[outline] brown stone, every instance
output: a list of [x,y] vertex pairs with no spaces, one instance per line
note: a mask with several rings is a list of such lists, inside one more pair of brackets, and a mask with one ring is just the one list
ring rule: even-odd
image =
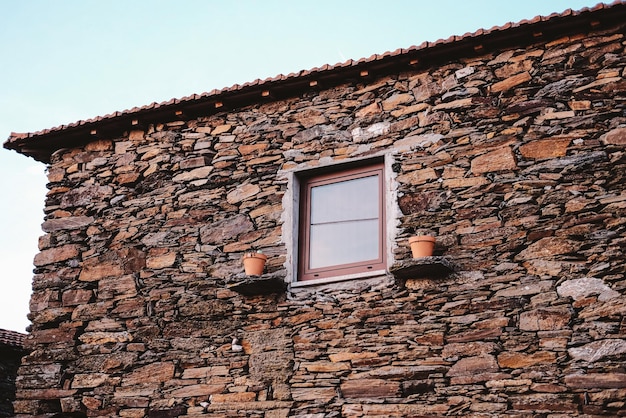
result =
[[412,102],[414,99],[413,95],[409,93],[400,93],[392,96],[382,101],[382,107],[384,111],[390,111],[396,109],[400,105]]
[[206,156],[197,156],[199,157],[194,157],[186,159],[180,162],[180,168],[183,170],[193,169],[206,166],[210,164],[210,158]]
[[555,354],[551,352],[536,352],[531,354],[527,354],[515,352],[505,352],[499,354],[497,358],[499,366],[503,368],[523,368],[536,365],[537,364],[550,364],[554,362],[556,358]]
[[177,257],[177,252],[167,252],[167,253],[155,255],[149,255],[146,260],[146,267],[150,269],[161,269],[171,267],[175,264]]
[[60,208],[82,207],[89,206],[93,201],[105,200],[111,197],[113,190],[111,186],[104,186],[88,185],[90,186],[81,187],[71,190],[64,194],[61,200]]
[[473,103],[473,98],[464,98],[448,102],[438,104],[432,108],[433,111],[442,110],[446,110],[462,108],[471,106]]
[[564,307],[554,307],[537,309],[520,313],[520,323],[519,328],[524,331],[554,330],[558,330],[566,327],[571,318],[571,312],[567,307],[563,306]]
[[356,116],[360,118],[379,113],[383,112],[382,111],[380,104],[378,102],[374,102],[362,108],[357,111]]
[[398,181],[402,183],[415,184],[423,184],[431,180],[437,180],[438,176],[435,171],[431,168],[426,168],[421,170],[417,170],[403,176],[399,176]]
[[470,374],[458,376],[454,376],[450,378],[450,385],[472,385],[478,383],[498,380],[511,379],[512,377],[509,373],[493,372],[484,372],[477,371],[477,372]]
[[106,277],[115,277],[124,274],[124,270],[118,261],[106,261],[95,258],[91,258],[84,261],[79,278],[80,281],[90,282],[99,280]]
[[484,355],[463,358],[456,362],[449,370],[446,375],[449,377],[471,375],[476,373],[495,372],[499,370],[495,357],[488,354],[482,354]]
[[527,70],[521,73],[510,77],[506,79],[496,83],[490,86],[490,93],[496,93],[506,91],[512,88],[531,80],[531,76]]
[[89,225],[94,221],[94,218],[89,216],[77,216],[73,217],[69,216],[71,217],[66,217],[54,219],[49,219],[45,221],[42,225],[42,229],[46,232],[50,232],[62,230],[68,230],[79,229]]
[[545,237],[536,242],[531,244],[525,249],[518,254],[516,258],[520,260],[529,260],[539,258],[549,258],[558,255],[572,253],[578,250],[580,243],[560,237]]
[[267,149],[268,149],[269,145],[270,144],[264,143],[256,143],[258,144],[242,145],[238,147],[239,152],[243,155],[258,154]]
[[142,130],[137,130],[139,129],[135,130],[131,130],[129,134],[129,140],[134,141],[139,141],[143,140],[145,136],[145,132]]
[[477,157],[472,160],[471,165],[472,173],[477,174],[481,174],[489,172],[495,172],[513,170],[517,169],[517,165],[512,150],[508,147],[502,147]]
[[533,414],[549,412],[558,413],[558,412],[565,413],[571,416],[577,413],[578,407],[572,396],[564,396],[561,394],[556,395],[555,394],[526,394],[518,396],[512,396],[510,400],[513,410],[522,411],[532,411]]
[[391,381],[380,379],[348,379],[340,385],[342,396],[347,399],[358,398],[386,398],[398,396],[400,389],[400,383],[395,381]]
[[[438,134],[427,133],[429,134],[417,135],[412,135],[395,141],[394,146],[396,148],[399,150],[403,150],[407,151],[412,149],[428,147],[432,145],[440,142],[443,136]],[[407,179],[405,176],[405,182]]]
[[132,297],[137,294],[137,289],[134,275],[124,275],[119,277],[109,278],[103,278],[98,281],[98,290],[97,294],[98,300],[115,299],[122,299]]
[[102,405],[102,400],[95,397],[89,396],[83,396],[81,400],[81,402],[87,409],[94,410],[98,410]]
[[261,190],[259,186],[255,184],[248,183],[240,186],[228,193],[226,197],[227,202],[231,204],[237,204],[258,194]]
[[569,145],[571,141],[570,139],[548,139],[544,140],[537,140],[520,146],[519,151],[524,158],[543,159],[565,156]]
[[256,399],[256,393],[252,392],[239,392],[241,393],[217,394],[212,394],[210,398],[211,403],[228,403],[251,402]]
[[379,357],[377,353],[369,352],[342,352],[344,353],[329,354],[329,358],[332,362],[336,362],[349,361],[367,359]]
[[79,246],[75,244],[69,244],[67,245],[61,246],[44,250],[40,252],[35,256],[34,261],[35,266],[42,266],[59,262],[67,260],[79,256]]
[[626,145],[626,128],[615,128],[605,134],[600,138],[604,144],[609,145]]
[[426,103],[421,103],[413,105],[404,107],[391,111],[391,115],[398,118],[407,115],[419,112],[424,110],[430,107],[431,106]]
[[573,100],[568,103],[568,104],[572,110],[587,110],[591,108],[591,101],[587,100]]
[[321,312],[317,311],[312,311],[310,312],[306,312],[299,314],[293,315],[289,320],[293,325],[297,325],[306,322],[316,319],[321,318],[322,316]]
[[576,389],[607,389],[626,388],[626,373],[589,373],[587,374],[572,374],[565,376],[565,383],[568,387]]
[[209,395],[222,393],[225,388],[225,384],[198,384],[194,385],[185,386],[172,390],[169,394],[170,397],[175,398],[202,397],[206,398]]
[[242,214],[219,221],[203,227],[200,230],[200,239],[203,244],[214,244],[219,245],[223,244],[224,240],[235,238],[241,234],[249,232],[253,230],[253,224],[247,216]]
[[459,343],[466,342],[492,339],[498,337],[502,334],[502,330],[498,328],[488,329],[470,330],[451,335],[446,338],[446,343]]
[[129,373],[123,378],[122,383],[123,386],[130,386],[144,383],[165,382],[173,377],[175,368],[174,364],[170,362],[165,362],[161,363],[153,363],[136,369]]
[[499,349],[496,344],[491,342],[469,342],[467,343],[456,343],[446,344],[443,348],[442,355],[444,358],[460,356],[476,356],[480,357],[485,354],[490,354],[495,352]]
[[126,331],[121,332],[86,332],[79,336],[80,341],[86,344],[104,344],[114,342],[128,342],[133,340],[132,335]]
[[220,135],[224,133],[230,132],[232,128],[232,125],[228,124],[224,124],[217,126],[211,131],[211,135]]
[[507,78],[520,73],[524,71],[530,71],[532,68],[532,61],[528,60],[518,60],[516,61],[510,61],[501,67],[494,71],[495,75],[499,78]]
[[449,188],[465,188],[484,185],[488,183],[488,181],[485,177],[480,176],[476,177],[472,177],[451,179],[445,179],[443,182],[444,187]]
[[335,372],[339,371],[350,370],[350,366],[348,364],[344,363],[320,362],[313,363],[305,363],[302,365],[307,371],[316,373]]
[[49,168],[47,172],[48,181],[51,183],[54,183],[62,181],[65,175],[65,169],[61,168]]
[[101,385],[108,381],[109,375],[102,373],[92,373],[90,374],[78,374],[73,377],[71,386],[73,389],[88,388],[93,388]]
[[58,323],[69,318],[72,312],[72,307],[65,307],[63,308],[50,308],[41,310],[36,313],[32,315],[31,321],[35,324]]
[[196,180],[207,180],[210,173],[214,170],[214,166],[203,166],[186,171],[177,175],[173,177],[173,182],[188,182]]
[[293,400],[297,402],[314,401],[327,402],[334,398],[337,394],[335,387],[308,387],[300,388],[296,387],[291,390]]
[[74,306],[83,304],[88,303],[91,299],[93,295],[93,290],[74,289],[76,290],[70,289],[63,292],[62,297],[62,302],[64,306]]
[[145,383],[132,386],[116,386],[114,393],[114,398],[115,402],[124,403],[135,403],[141,397],[147,397],[153,395],[156,391],[160,389],[160,383]]
[[51,389],[29,390],[20,389],[20,399],[34,399],[38,400],[49,399],[57,399],[69,397],[73,396],[77,391],[72,389],[61,389],[49,388]]
[[590,89],[608,84],[617,82],[622,81],[622,77],[610,77],[606,78],[601,78],[583,86],[575,88],[573,91],[575,93],[581,92]]

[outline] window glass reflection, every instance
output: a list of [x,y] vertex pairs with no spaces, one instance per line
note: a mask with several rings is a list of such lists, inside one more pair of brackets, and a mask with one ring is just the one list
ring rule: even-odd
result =
[[309,266],[312,269],[353,263],[377,259],[379,255],[379,180],[378,175],[374,175],[317,186],[311,188],[311,212]]
[[379,214],[378,183],[378,176],[370,176],[311,188],[311,224],[315,224],[346,221],[346,220],[367,219],[377,218]]
[[378,241],[378,219],[372,220],[363,220],[324,224],[311,226],[310,237],[310,247],[309,268],[316,268],[353,263],[363,261],[377,259],[379,254]]

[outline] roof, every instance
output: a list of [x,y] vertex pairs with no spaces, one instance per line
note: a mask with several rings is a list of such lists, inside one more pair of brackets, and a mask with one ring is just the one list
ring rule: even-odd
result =
[[576,11],[568,9],[563,12],[520,21],[447,38],[385,53],[358,60],[353,60],[260,80],[212,91],[133,108],[32,133],[12,133],[3,146],[46,163],[50,161],[52,153],[59,149],[75,146],[98,138],[117,135],[129,130],[142,128],[148,125],[212,114],[266,101],[292,97],[307,91],[326,88],[355,79],[371,79],[393,72],[427,67],[455,57],[477,56],[504,48],[526,45],[575,33],[594,30],[626,22],[626,0],[617,0],[610,4],[602,4]]
[[0,346],[4,345],[13,347],[24,348],[24,341],[27,335],[14,331],[0,329]]

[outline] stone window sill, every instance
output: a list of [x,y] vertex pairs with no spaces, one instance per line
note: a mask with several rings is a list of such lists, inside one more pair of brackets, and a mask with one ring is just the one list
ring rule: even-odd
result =
[[265,295],[284,292],[287,288],[287,284],[285,280],[286,275],[285,271],[279,271],[277,272],[269,273],[258,276],[249,276],[243,273],[238,274],[231,279],[227,284],[227,288],[246,296]]
[[419,279],[426,278],[430,279],[439,278],[444,278],[453,273],[456,269],[455,265],[447,258],[442,256],[433,256],[424,258],[404,260],[395,263],[389,270],[392,275],[398,280],[404,281],[408,279]]

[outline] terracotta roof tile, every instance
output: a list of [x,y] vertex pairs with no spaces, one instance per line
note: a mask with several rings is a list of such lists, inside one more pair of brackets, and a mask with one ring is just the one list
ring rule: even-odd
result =
[[[424,53],[456,43],[475,42],[483,42],[482,38],[498,39],[497,36],[503,32],[513,30],[521,30],[528,27],[557,19],[571,18],[589,13],[620,6],[626,6],[626,0],[616,0],[609,4],[599,4],[591,8],[586,8],[576,11],[568,9],[560,13],[553,13],[548,16],[538,16],[515,23],[508,22],[500,26],[494,26],[489,29],[481,29],[458,36],[451,36],[445,39],[439,39],[433,42],[423,42],[419,45],[380,54],[376,54],[357,60],[350,60],[332,65],[326,65],[285,75],[281,74],[264,79],[212,90],[198,95],[196,94],[159,103],[154,102],[147,105],[76,122],[72,124],[63,125],[28,134],[12,133],[9,138],[4,144],[5,148],[14,149],[44,161],[49,157],[51,143],[47,144],[47,151],[38,154],[31,149],[36,149],[36,145],[31,143],[40,137],[44,137],[54,134],[58,136],[65,130],[81,126],[109,122],[121,116],[132,116],[138,113],[145,114],[150,111],[200,100],[206,101],[211,99],[220,100],[220,96],[227,98],[232,97],[234,93],[250,90],[273,83],[297,82],[299,78],[317,76],[327,77],[334,72],[341,76],[340,70],[348,70],[352,67],[361,66],[366,66],[371,63],[375,63],[401,59],[404,55],[420,53]],[[28,152],[23,151],[22,147],[29,148]]]
[[14,331],[0,329],[0,345],[24,348],[24,341],[27,335]]

